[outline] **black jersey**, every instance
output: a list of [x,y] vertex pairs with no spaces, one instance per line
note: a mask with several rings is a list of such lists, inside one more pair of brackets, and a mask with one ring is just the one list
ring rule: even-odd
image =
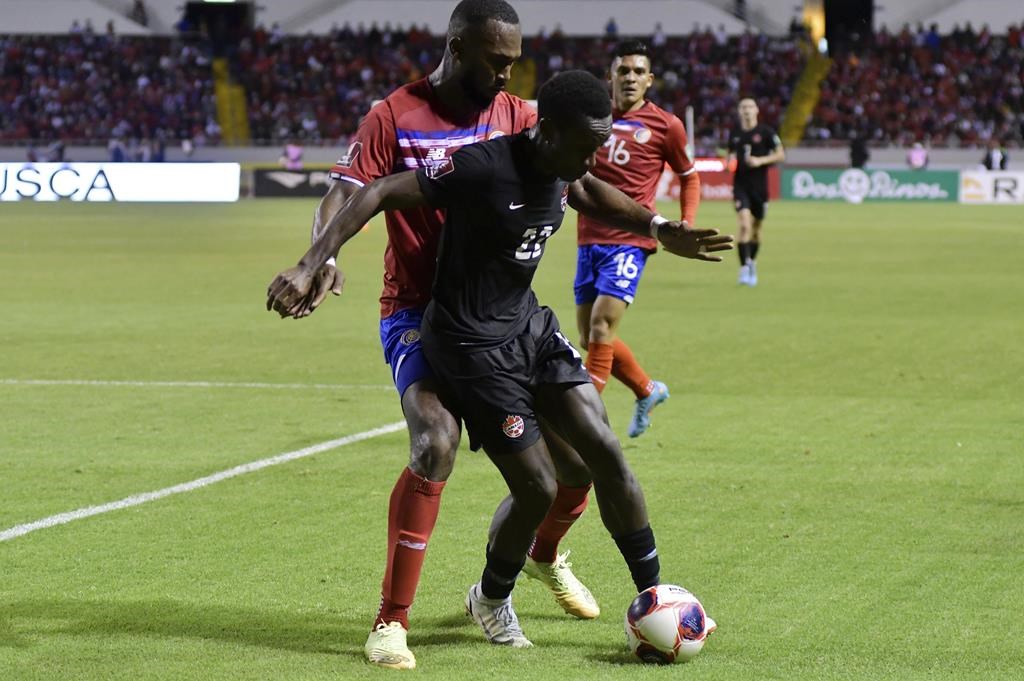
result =
[[420,188],[433,205],[446,208],[445,224],[441,237],[431,301],[425,313],[424,333],[447,345],[480,350],[498,347],[520,333],[539,306],[530,285],[549,237],[559,229],[568,200],[568,184],[558,178],[539,176],[529,163],[529,138],[524,133],[463,147],[442,164],[416,171]]
[[752,156],[765,156],[772,152],[781,145],[781,140],[772,128],[762,123],[749,130],[737,129],[730,136],[728,150],[736,155],[737,164],[734,176],[734,185],[743,185],[767,194],[767,178],[768,166],[762,166],[755,168],[747,167],[747,159]]

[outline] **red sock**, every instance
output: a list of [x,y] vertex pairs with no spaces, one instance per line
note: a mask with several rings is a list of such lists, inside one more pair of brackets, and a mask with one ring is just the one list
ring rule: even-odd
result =
[[567,487],[559,483],[556,497],[546,516],[538,528],[535,539],[528,553],[530,557],[539,562],[550,563],[556,561],[558,545],[577,519],[582,515],[588,504],[588,494],[592,486],[589,484],[583,487]]
[[381,623],[399,621],[405,629],[409,628],[408,615],[418,584],[428,542],[438,516],[441,494],[446,482],[433,482],[417,475],[407,467],[403,471],[392,492],[389,503],[387,564],[382,586],[381,603],[374,627]]
[[639,364],[628,345],[619,339],[613,341],[614,357],[611,371],[612,375],[632,390],[639,400],[650,395],[654,387],[653,382]]
[[614,351],[614,346],[610,344],[592,342],[588,343],[588,352],[585,365],[598,392],[602,392],[606,386],[612,371]]

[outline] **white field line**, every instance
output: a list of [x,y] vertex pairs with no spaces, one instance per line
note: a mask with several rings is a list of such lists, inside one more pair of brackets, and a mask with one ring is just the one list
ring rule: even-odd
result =
[[64,524],[92,516],[136,506],[172,495],[188,492],[225,480],[273,466],[383,435],[399,431],[405,429],[405,421],[399,421],[370,430],[323,442],[300,449],[241,465],[194,480],[158,490],[134,495],[112,502],[96,506],[87,507],[51,516],[32,522],[16,526],[0,532],[0,542],[8,541],[34,531]]
[[137,381],[54,379],[0,379],[0,385],[49,386],[110,386],[180,388],[231,388],[300,390],[304,389],[321,390],[347,390],[352,389],[393,390],[393,385],[375,384],[312,384],[290,383],[240,382],[182,381]]

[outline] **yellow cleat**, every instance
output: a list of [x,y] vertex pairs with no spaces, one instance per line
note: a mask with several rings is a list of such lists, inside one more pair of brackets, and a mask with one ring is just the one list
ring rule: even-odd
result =
[[526,575],[543,583],[553,594],[557,602],[566,613],[581,619],[593,619],[599,616],[600,608],[591,592],[571,571],[571,564],[566,560],[570,552],[566,550],[564,554],[558,555],[553,563],[538,562],[527,556],[523,571]]
[[415,657],[407,645],[407,632],[399,622],[380,623],[370,634],[364,647],[364,650],[368,661],[378,666],[395,669],[413,669],[416,665]]

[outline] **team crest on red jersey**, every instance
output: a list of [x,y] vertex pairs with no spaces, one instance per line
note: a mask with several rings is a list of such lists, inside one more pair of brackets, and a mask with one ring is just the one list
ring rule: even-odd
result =
[[344,156],[338,161],[338,165],[345,168],[351,168],[354,162],[358,156],[361,150],[361,142],[353,142],[348,148]]
[[643,144],[647,142],[651,139],[652,135],[652,131],[647,128],[640,128],[634,132],[634,138],[638,143]]
[[506,135],[502,130],[494,130],[488,134],[487,139],[492,140]]
[[427,177],[431,179],[437,179],[446,175],[454,171],[454,163],[451,158],[447,158],[437,163],[427,166],[425,170]]
[[507,415],[502,425],[502,429],[505,436],[511,439],[516,439],[522,436],[525,430],[525,424],[523,418],[519,415],[513,415]]

